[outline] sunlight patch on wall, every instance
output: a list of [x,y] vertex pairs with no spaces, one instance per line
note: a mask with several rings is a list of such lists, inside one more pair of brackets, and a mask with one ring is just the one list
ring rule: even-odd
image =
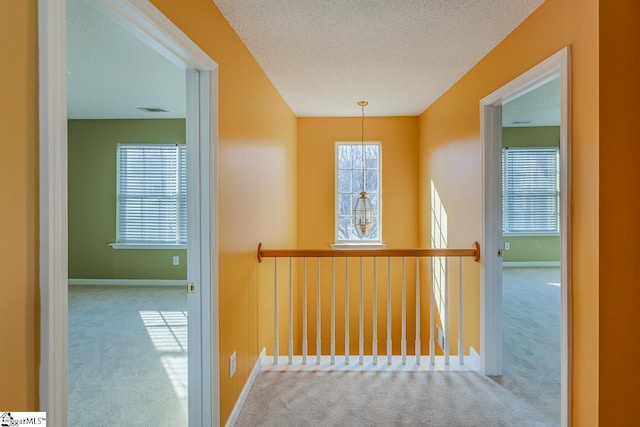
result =
[[[447,213],[445,208],[441,201],[439,194],[432,180],[431,183],[431,234],[430,239],[432,248],[447,248]],[[434,294],[435,301],[443,331],[447,334],[449,332],[444,330],[445,326],[444,317],[444,301],[447,272],[447,265],[445,257],[434,257],[432,260],[432,267]]]

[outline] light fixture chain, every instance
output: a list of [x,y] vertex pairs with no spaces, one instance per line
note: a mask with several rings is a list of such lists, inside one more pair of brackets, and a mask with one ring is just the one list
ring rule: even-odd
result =
[[374,225],[373,216],[374,210],[370,200],[367,198],[366,187],[366,156],[364,140],[364,118],[365,120],[364,107],[369,103],[366,101],[359,101],[358,105],[362,107],[361,132],[362,173],[362,190],[353,210],[353,224],[355,228],[355,231],[359,238],[368,238]]

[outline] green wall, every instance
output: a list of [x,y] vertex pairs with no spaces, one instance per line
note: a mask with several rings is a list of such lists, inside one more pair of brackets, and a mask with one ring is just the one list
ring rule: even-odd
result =
[[561,257],[560,250],[560,236],[505,236],[503,236],[503,243],[510,242],[510,249],[503,252],[503,262],[559,262]]
[[543,126],[541,127],[504,127],[502,135],[503,139],[502,142],[503,147],[524,147],[547,146],[554,146],[559,147],[560,139],[560,126]]
[[[186,249],[125,250],[112,248],[108,245],[116,240],[116,145],[121,142],[150,143],[185,143],[185,119],[133,119],[129,120],[68,120],[69,221],[69,277],[73,279],[151,279],[186,280]],[[172,266],[173,255],[180,256],[180,266]]]
[[[516,236],[504,235],[503,240],[504,243],[510,242],[510,249],[503,252],[503,262],[559,262],[561,257],[560,250],[560,235],[544,236]],[[560,128],[557,126],[547,126],[545,127],[507,127],[503,128],[503,147],[509,147],[559,146],[560,136]]]

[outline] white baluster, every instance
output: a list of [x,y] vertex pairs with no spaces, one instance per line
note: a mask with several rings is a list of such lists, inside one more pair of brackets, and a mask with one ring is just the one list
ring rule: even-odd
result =
[[292,283],[292,259],[293,258],[289,257],[289,335],[288,358],[288,364],[292,366],[293,356],[293,300],[292,293],[293,295],[292,288],[293,288]]
[[345,365],[348,366],[349,364],[349,268],[348,259],[349,258],[345,257],[345,264],[346,262],[345,271],[346,271],[345,276]]
[[405,257],[402,258],[402,320],[401,348],[402,364],[406,366],[406,277],[405,260]]
[[372,332],[373,338],[372,342],[373,364],[377,365],[378,346],[377,331],[377,267],[377,259],[375,256],[373,259],[373,311]]
[[316,335],[317,338],[316,343],[316,364],[320,365],[321,361],[321,293],[320,270],[320,259],[321,258],[317,257],[317,314],[316,318],[317,322]]
[[449,366],[449,358],[450,352],[449,337],[450,333],[449,324],[449,283],[448,279],[449,275],[448,266],[448,258],[445,257],[444,260],[444,277],[445,281],[444,304],[444,329],[445,335],[444,339],[445,349],[444,347],[445,357],[445,365]]
[[274,258],[274,364],[277,365],[278,363],[279,341],[278,340],[278,295],[277,272],[277,258]]
[[463,299],[462,276],[462,257],[459,257],[459,337],[458,344],[459,362],[462,367],[464,364],[464,353],[463,330]]
[[360,283],[359,306],[359,364],[363,366],[364,358],[364,340],[363,331],[364,327],[363,298],[363,260],[360,256]]
[[307,330],[307,261],[306,256],[303,260],[303,340],[302,344],[303,356],[303,365],[307,365],[307,353],[308,349]]
[[392,331],[392,305],[391,282],[391,259],[389,256],[388,259],[387,298],[387,363],[390,367],[392,364],[392,339],[391,335]]
[[331,365],[335,365],[335,258],[332,257],[331,260]]
[[416,256],[416,333],[415,348],[416,364],[420,365],[421,342],[420,335],[420,312],[421,308],[420,297],[420,259]]
[[430,318],[429,347],[430,361],[431,365],[435,365],[435,347],[434,332],[435,328],[434,315],[435,317],[434,308],[434,273],[435,275],[434,266],[434,259],[430,257],[430,284],[429,288],[430,310]]

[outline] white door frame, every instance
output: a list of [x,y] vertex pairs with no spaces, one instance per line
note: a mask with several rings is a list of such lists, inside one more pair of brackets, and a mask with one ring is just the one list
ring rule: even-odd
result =
[[[189,316],[188,358],[189,368],[189,426],[211,426],[219,424],[218,260],[217,197],[217,131],[218,127],[217,96],[217,64],[167,18],[147,0],[91,0],[94,4],[152,48],[186,71],[187,89],[187,166],[189,233],[187,278],[196,284],[196,292],[188,296]],[[67,155],[66,30],[66,0],[38,0],[39,57],[40,193],[40,302],[41,306],[40,357],[40,409],[46,412],[51,425],[66,426],[68,422],[67,382],[68,350],[68,269]]]
[[501,187],[502,109],[503,104],[532,90],[559,76],[560,80],[561,113],[560,122],[560,212],[561,260],[561,418],[563,426],[570,426],[570,388],[571,316],[570,245],[571,237],[570,230],[571,207],[570,116],[570,48],[566,47],[480,101],[482,159],[483,175],[483,226],[484,258],[481,264],[481,352],[482,371],[486,375],[500,375],[502,371],[502,288],[501,284],[502,260],[498,253],[502,246],[502,191]]

